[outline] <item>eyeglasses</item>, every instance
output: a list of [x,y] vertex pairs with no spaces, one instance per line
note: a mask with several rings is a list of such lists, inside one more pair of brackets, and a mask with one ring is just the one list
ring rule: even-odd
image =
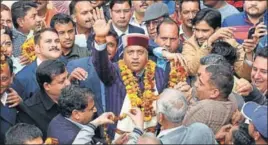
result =
[[150,27],[151,23],[153,26],[156,26],[160,24],[162,20],[158,19],[159,20],[154,20],[145,22],[146,27]]
[[111,10],[117,14],[123,13],[124,14],[130,13],[131,11],[131,9],[124,9],[120,10]]

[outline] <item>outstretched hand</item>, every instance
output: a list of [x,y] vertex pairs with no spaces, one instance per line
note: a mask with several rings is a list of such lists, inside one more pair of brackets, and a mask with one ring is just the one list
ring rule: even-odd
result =
[[136,126],[137,127],[141,129],[143,129],[144,121],[144,113],[138,108],[132,108],[129,112],[125,113],[132,119],[133,122]]
[[110,29],[110,25],[112,21],[110,19],[108,23],[107,23],[104,16],[103,9],[99,9],[97,6],[97,8],[93,10],[93,16],[94,22],[93,29],[96,35],[96,37],[106,37],[108,34]]
[[111,112],[106,112],[102,114],[97,118],[91,122],[93,124],[97,126],[103,125],[106,124],[114,124],[113,117],[114,119],[114,114]]

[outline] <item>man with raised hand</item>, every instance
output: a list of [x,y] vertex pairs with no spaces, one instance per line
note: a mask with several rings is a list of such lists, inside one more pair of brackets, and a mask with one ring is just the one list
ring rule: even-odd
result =
[[[113,64],[109,61],[106,46],[106,37],[110,29],[111,20],[107,24],[104,18],[103,12],[97,8],[97,9],[93,11],[93,16],[95,20],[93,27],[95,34],[95,47],[92,51],[92,62],[100,78],[105,85],[106,93],[106,111],[114,112],[117,116],[120,114],[124,116],[125,112],[134,107],[142,106],[145,107],[145,117],[146,121],[144,128],[152,128],[154,129],[157,124],[156,118],[153,107],[156,98],[153,96],[162,92],[166,85],[166,83],[163,70],[156,67],[156,64],[148,59],[148,46],[149,38],[143,34],[128,34],[123,37],[123,44],[124,48],[123,59],[117,63]],[[117,124],[117,133],[131,132],[134,126],[131,120],[123,117],[124,119]],[[116,128],[114,124],[109,131],[111,131]],[[113,131],[108,133],[113,136]]]

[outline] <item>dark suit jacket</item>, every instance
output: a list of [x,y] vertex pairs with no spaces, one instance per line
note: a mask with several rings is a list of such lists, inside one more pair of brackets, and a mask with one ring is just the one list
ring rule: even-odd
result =
[[57,138],[59,142],[59,144],[72,144],[75,138],[79,132],[80,130],[80,128],[73,123],[68,120],[65,118],[60,114],[53,118],[49,124],[47,132],[47,137]]
[[[62,116],[63,115],[59,114],[57,116],[52,119],[48,127],[47,134],[48,137],[56,138],[59,140],[59,144],[72,144],[77,135],[81,129],[76,125]],[[95,135],[93,136],[91,144],[95,144],[99,142],[104,143],[105,143],[105,140],[103,134],[102,134],[100,126],[95,130]]]
[[3,106],[3,105],[0,101],[0,144],[4,144],[5,134],[9,128],[13,126],[14,124],[15,126],[16,120],[16,116],[17,110],[14,108],[9,108],[7,105]]
[[28,99],[29,98],[33,95],[35,91],[40,89],[38,84],[36,80],[36,76],[37,62],[35,61],[25,67],[19,72],[16,75],[13,82],[12,87],[22,98],[24,100]]
[[44,140],[46,138],[46,134],[47,128],[50,122],[55,116],[59,114],[59,109],[57,104],[53,102],[45,92],[41,91],[37,91],[33,96],[22,103],[19,107],[19,112],[17,116],[17,121],[20,122],[24,123],[33,124],[35,125],[42,131]]
[[[102,107],[101,92],[102,94],[100,84],[101,82],[96,72],[91,60],[91,57],[85,57],[87,58],[83,58],[71,61],[67,64],[67,70],[69,73],[69,74],[75,69],[79,67],[82,68],[88,72],[88,76],[85,81],[79,81],[75,82],[78,83],[80,87],[83,87],[88,88],[92,90],[95,96],[94,100],[98,111],[98,114],[102,114],[104,111]],[[105,93],[104,91],[103,93]]]

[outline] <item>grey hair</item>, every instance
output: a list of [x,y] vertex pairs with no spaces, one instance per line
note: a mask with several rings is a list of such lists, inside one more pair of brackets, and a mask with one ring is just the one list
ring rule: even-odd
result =
[[225,98],[229,98],[228,97],[232,91],[233,86],[234,82],[233,74],[231,69],[230,68],[230,67],[224,65],[220,65],[214,64],[216,65],[209,65],[206,69],[207,72],[210,73],[210,77],[209,79],[210,83],[216,87],[220,92],[220,96]]
[[206,56],[205,56],[200,59],[200,63],[201,65],[205,65],[220,64],[224,65],[229,62],[221,55],[215,54],[210,54]]
[[142,136],[141,135],[139,139],[142,139],[148,141],[145,143],[159,144],[161,144],[161,141],[155,136],[156,135],[150,132],[145,132]]
[[160,95],[160,97],[158,101],[157,102],[157,113],[161,113],[164,114],[168,121],[172,122],[173,123],[181,123],[184,118],[185,115],[188,107],[186,99],[183,94],[179,91],[174,89],[165,89]]

